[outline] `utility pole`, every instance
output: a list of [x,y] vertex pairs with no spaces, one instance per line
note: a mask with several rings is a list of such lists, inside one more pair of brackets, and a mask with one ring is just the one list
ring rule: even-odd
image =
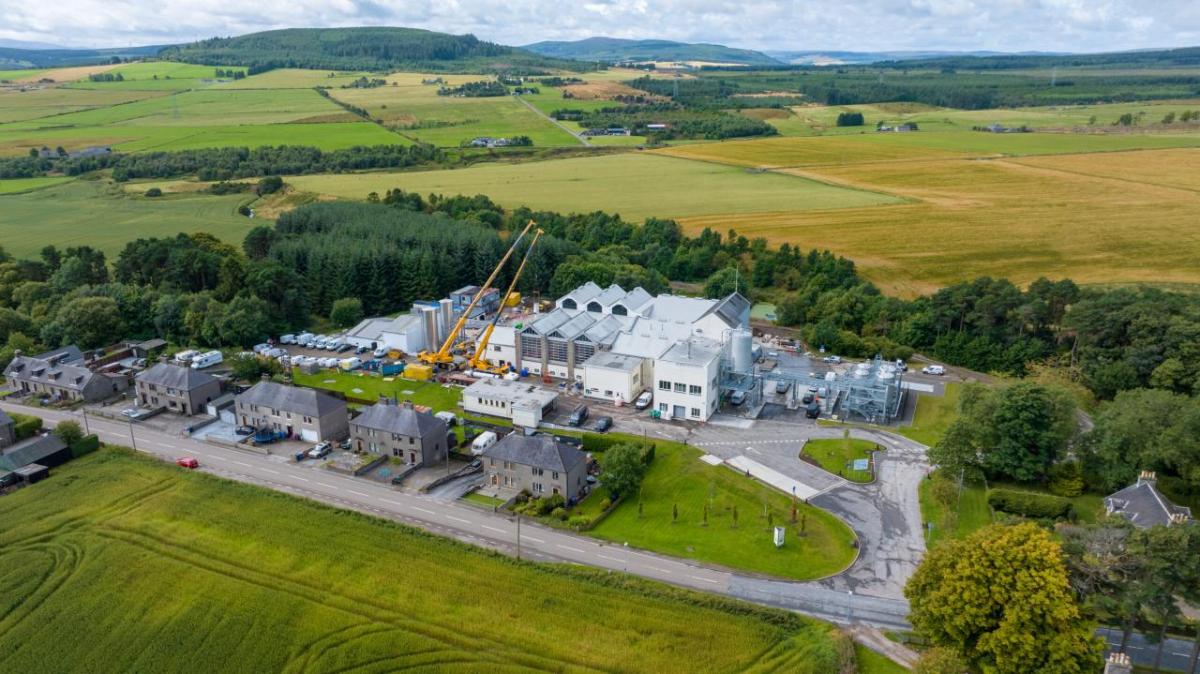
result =
[[81,412],[83,419],[85,431],[85,435],[90,435],[90,430],[88,427],[87,413],[85,409],[81,409]]
[[134,432],[133,424],[133,420],[131,417],[129,420],[129,428],[131,440],[132,449],[137,450],[136,444],[136,440]]

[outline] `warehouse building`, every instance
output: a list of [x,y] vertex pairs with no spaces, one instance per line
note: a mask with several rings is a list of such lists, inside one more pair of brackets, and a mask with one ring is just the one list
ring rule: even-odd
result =
[[463,390],[463,408],[467,413],[471,413],[501,417],[509,419],[517,426],[529,428],[536,428],[543,418],[554,409],[557,398],[557,393],[530,384],[502,379],[487,379],[478,381]]

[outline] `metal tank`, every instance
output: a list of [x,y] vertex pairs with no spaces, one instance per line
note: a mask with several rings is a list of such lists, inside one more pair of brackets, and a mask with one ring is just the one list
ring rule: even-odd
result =
[[749,373],[753,371],[754,362],[753,351],[753,340],[752,333],[748,330],[735,328],[732,332],[731,345],[731,362],[733,371],[739,373]]

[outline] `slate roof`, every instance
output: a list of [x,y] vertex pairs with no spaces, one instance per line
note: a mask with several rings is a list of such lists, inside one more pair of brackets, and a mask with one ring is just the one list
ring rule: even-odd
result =
[[69,345],[64,347],[33,356],[32,358],[43,360],[50,360],[58,356],[62,357],[58,359],[61,364],[72,364],[82,362],[84,358],[83,354],[79,347],[75,345]]
[[421,412],[406,406],[380,402],[366,409],[359,416],[352,420],[352,424],[368,428],[409,437],[424,438],[430,436],[445,437],[448,431],[447,423],[428,412]]
[[0,469],[14,471],[28,465],[41,462],[48,457],[66,449],[66,445],[56,436],[52,434],[47,434],[25,439],[5,449],[0,454]]
[[82,391],[95,375],[89,370],[81,365],[51,364],[48,360],[36,357],[16,356],[9,364],[4,373],[7,378],[47,384],[53,386]]
[[261,381],[237,397],[239,403],[257,405],[300,414],[312,417],[320,417],[340,408],[345,409],[345,402],[326,394],[311,389],[290,386],[268,381]]
[[586,460],[585,454],[571,446],[556,442],[552,436],[544,435],[525,436],[519,433],[512,433],[484,451],[484,457],[497,459],[554,471],[569,472]]
[[1187,507],[1174,505],[1158,491],[1152,479],[1139,478],[1138,482],[1105,498],[1105,506],[1110,514],[1120,515],[1139,528],[1147,528],[1157,525],[1167,525],[1171,523],[1171,516],[1178,514],[1190,519],[1191,511]]
[[162,386],[169,388],[190,391],[217,381],[214,377],[206,373],[188,367],[166,363],[159,363],[136,375],[136,380],[140,382]]

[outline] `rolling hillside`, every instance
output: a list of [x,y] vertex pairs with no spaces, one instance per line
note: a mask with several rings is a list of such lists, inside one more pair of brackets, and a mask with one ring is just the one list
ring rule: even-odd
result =
[[635,40],[599,37],[594,37],[576,41],[545,41],[527,45],[525,49],[546,56],[587,61],[617,62],[622,61],[696,61],[758,65],[781,65],[781,62],[760,52],[712,44],[675,42],[664,40]]
[[40,68],[107,63],[113,58],[132,59],[154,56],[163,48],[162,44],[137,47],[102,49],[68,49],[56,48],[52,49],[0,47],[0,70],[27,68]]
[[248,65],[252,73],[277,68],[298,68],[378,71],[403,68],[438,71],[527,70],[562,67],[578,70],[582,64],[548,58],[519,49],[480,40],[472,35],[453,35],[417,29],[392,27],[359,27],[351,28],[274,30],[229,38],[214,38],[169,48],[162,52],[162,58],[209,65]]

